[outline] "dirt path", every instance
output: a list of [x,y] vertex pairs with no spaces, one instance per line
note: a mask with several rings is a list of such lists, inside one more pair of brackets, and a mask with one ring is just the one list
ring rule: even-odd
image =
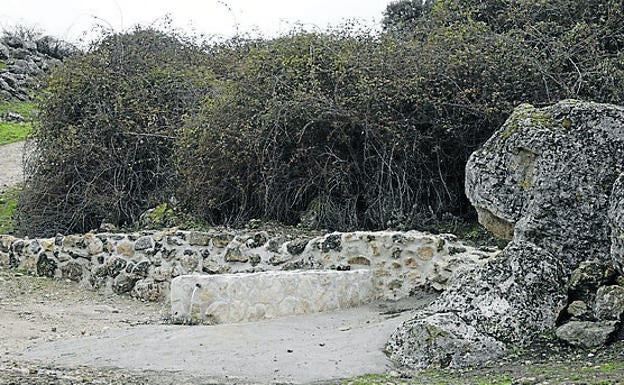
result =
[[0,146],[0,192],[18,183],[22,180],[22,161],[24,142],[14,143]]
[[386,335],[410,313],[396,311],[406,307],[420,307],[429,299],[423,298],[382,308],[377,305],[347,311],[281,319],[276,321],[213,327],[193,326],[176,326],[167,324],[168,307],[158,304],[143,303],[130,298],[87,291],[73,283],[30,276],[0,268],[0,385],[59,385],[92,384],[123,385],[291,383],[344,384],[338,378],[370,373],[393,373],[363,383],[406,384],[624,384],[624,343],[619,342],[602,349],[576,350],[562,345],[550,337],[500,360],[465,370],[452,369],[402,373],[395,372],[381,351]]
[[422,306],[434,298],[429,295],[394,304],[377,304],[341,311],[242,324],[207,326],[179,326],[166,324],[169,306],[136,301],[130,298],[92,292],[79,288],[75,283],[29,276],[0,268],[0,384],[70,384],[78,378],[96,378],[106,384],[173,383],[312,383],[371,373],[384,373],[393,367],[382,351],[388,336],[410,313],[397,310]]

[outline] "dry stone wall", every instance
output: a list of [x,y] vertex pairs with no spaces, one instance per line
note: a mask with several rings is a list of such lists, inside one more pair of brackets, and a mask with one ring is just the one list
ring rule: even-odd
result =
[[399,299],[408,296],[412,290],[425,289],[443,290],[459,275],[483,263],[499,251],[494,249],[475,249],[458,242],[453,235],[433,235],[416,231],[402,232],[365,232],[333,233],[318,237],[283,234],[270,234],[265,231],[182,231],[174,228],[160,231],[142,231],[131,233],[89,233],[82,235],[71,235],[45,239],[22,239],[0,235],[0,265],[23,270],[28,273],[75,281],[87,288],[121,294],[126,293],[145,301],[163,301],[168,299],[172,278],[187,274],[208,274],[249,273],[286,270],[371,270],[376,299]]

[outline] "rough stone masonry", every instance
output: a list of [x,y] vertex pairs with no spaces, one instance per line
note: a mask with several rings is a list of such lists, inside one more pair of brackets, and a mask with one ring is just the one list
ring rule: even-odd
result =
[[391,231],[335,233],[318,236],[283,234],[270,234],[265,231],[238,231],[228,230],[184,231],[175,228],[158,231],[142,231],[131,233],[113,233],[105,232],[62,236],[46,239],[22,239],[9,236],[0,236],[0,265],[23,270],[38,275],[72,280],[87,288],[123,294],[128,293],[140,299],[150,301],[164,301],[168,299],[172,279],[187,274],[217,275],[221,274],[303,270],[371,270],[376,299],[398,299],[406,297],[414,290],[426,289],[443,290],[459,275],[500,252],[496,249],[477,249],[463,244],[451,235],[434,235],[416,231],[396,232]]

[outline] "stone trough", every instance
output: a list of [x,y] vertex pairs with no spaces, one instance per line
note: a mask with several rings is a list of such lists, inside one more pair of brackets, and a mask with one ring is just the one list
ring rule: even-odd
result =
[[185,275],[174,278],[171,285],[171,299],[172,319],[173,323],[195,323],[212,324],[251,321],[349,308],[371,302],[377,299],[373,282],[373,273],[367,269],[346,271],[322,270],[268,272],[212,275]]

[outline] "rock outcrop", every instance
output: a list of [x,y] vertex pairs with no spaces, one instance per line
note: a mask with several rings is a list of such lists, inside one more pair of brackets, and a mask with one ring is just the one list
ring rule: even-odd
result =
[[611,254],[614,267],[622,274],[624,275],[624,174],[621,174],[616,181],[613,187],[612,194],[610,198],[609,219],[612,231],[611,236],[612,240],[611,249]]
[[[387,346],[390,356],[401,364],[413,367],[442,366],[461,366],[483,361],[502,354],[507,347],[526,345],[538,335],[554,328],[560,312],[567,304],[567,283],[569,275],[581,262],[589,259],[611,263],[611,241],[608,223],[609,201],[613,185],[624,167],[624,107],[568,100],[540,109],[527,105],[519,106],[501,129],[471,156],[466,168],[466,193],[478,212],[481,223],[497,235],[512,240],[500,256],[466,274],[427,309],[417,314],[394,333]],[[592,334],[593,341],[605,341],[603,330]],[[573,311],[583,310],[576,304]]]
[[624,312],[624,286],[619,285],[623,283],[623,277],[618,275],[610,263],[594,260],[581,263],[579,267],[572,272],[568,285],[568,304],[559,317],[559,326],[556,331],[557,337],[571,345],[586,348],[592,348],[600,346],[616,338],[619,330],[622,330],[620,321]]
[[29,99],[31,91],[39,86],[40,76],[50,71],[54,67],[61,64],[63,60],[77,51],[69,44],[49,36],[31,39],[9,34],[5,34],[0,40],[0,98],[16,98],[22,100]]

